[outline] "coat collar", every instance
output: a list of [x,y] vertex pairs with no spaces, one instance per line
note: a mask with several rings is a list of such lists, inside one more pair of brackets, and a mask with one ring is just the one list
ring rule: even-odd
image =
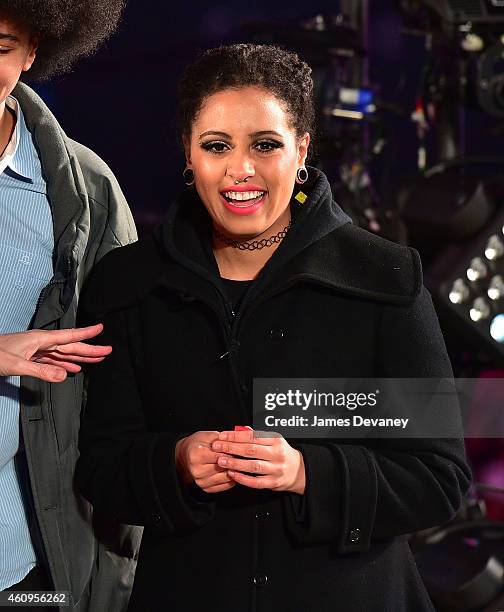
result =
[[[326,236],[352,221],[333,200],[329,183],[324,174],[315,168],[309,167],[309,180],[302,187],[303,193],[309,197],[301,205],[295,197],[300,190],[297,186],[292,195],[291,204],[292,226],[289,232],[260,273],[254,288],[255,293],[265,290],[271,284],[288,281],[285,272],[298,255]],[[195,190],[191,189],[186,192],[173,204],[163,225],[158,229],[157,238],[167,254],[187,270],[206,282],[216,286],[222,290],[218,269],[211,247],[211,227],[209,218]],[[171,280],[164,274],[157,280],[161,284],[165,284]],[[294,274],[301,271],[292,270]]]
[[[261,272],[251,291],[250,298],[281,291],[283,287],[299,282],[314,283],[339,292],[376,300],[403,303],[411,301],[419,293],[421,282],[421,266],[417,252],[384,239],[353,225],[351,219],[335,202],[326,176],[319,170],[309,167],[309,180],[302,188],[309,198],[301,206],[295,198],[296,190],[291,201],[293,223],[292,228]],[[209,219],[195,191],[191,189],[174,203],[163,226],[158,229],[157,238],[162,248],[171,260],[181,265],[186,271],[185,284],[192,284],[187,275],[204,280],[207,297],[211,295],[211,284],[215,285],[224,293],[211,247],[211,235]],[[157,279],[159,285],[169,285],[174,282],[173,271],[169,274],[165,268]]]

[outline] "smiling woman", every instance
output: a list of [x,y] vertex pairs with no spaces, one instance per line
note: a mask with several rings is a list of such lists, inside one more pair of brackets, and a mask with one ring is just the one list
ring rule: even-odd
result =
[[291,222],[290,202],[297,174],[304,167],[309,150],[311,135],[314,131],[313,86],[309,67],[295,54],[272,47],[237,46],[215,49],[205,54],[189,67],[179,85],[179,119],[188,170],[192,171],[197,192],[214,224],[214,252],[222,277],[237,280],[252,280],[278,247],[280,240],[271,242],[270,248],[259,253],[251,253],[249,248],[236,249],[236,243],[261,242],[288,230]]
[[291,220],[290,203],[298,169],[304,167],[310,140],[309,132],[298,137],[283,102],[262,87],[248,86],[237,89],[225,89],[206,98],[193,121],[191,133],[184,136],[187,167],[193,171],[196,190],[213,223],[215,241],[214,252],[222,277],[238,280],[252,280],[279,245],[275,242],[268,251],[244,255],[244,248],[237,252],[230,240],[240,242],[257,241],[279,233],[289,226]]
[[107,255],[94,272],[81,300],[81,323],[104,320],[105,340],[115,348],[110,356],[89,373],[88,401],[81,431],[77,484],[96,509],[124,522],[145,526],[129,611],[330,612],[337,610],[434,611],[404,535],[449,520],[459,507],[472,477],[465,460],[463,440],[338,439],[337,422],[332,439],[286,439],[274,432],[266,436],[242,427],[253,422],[252,391],[254,378],[307,378],[450,377],[451,369],[430,297],[422,282],[418,253],[357,228],[333,200],[328,180],[319,170],[305,165],[314,133],[311,69],[297,56],[276,47],[241,44],[209,50],[188,68],[179,88],[180,120],[188,189],[172,202],[165,222],[150,238]]

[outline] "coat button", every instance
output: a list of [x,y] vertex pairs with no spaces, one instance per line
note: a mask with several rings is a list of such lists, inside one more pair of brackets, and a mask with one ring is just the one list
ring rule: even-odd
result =
[[353,543],[355,543],[359,542],[361,534],[361,532],[359,528],[355,528],[350,531],[349,536],[349,541]]
[[271,516],[269,511],[257,511],[255,515],[255,518],[259,520],[263,520],[268,518]]
[[151,517],[153,523],[157,526],[161,523],[161,516],[158,514],[152,514]]
[[278,341],[283,339],[285,338],[285,334],[284,330],[277,328],[273,328],[275,329],[271,329],[269,335],[270,335],[270,339],[274,341]]
[[248,392],[248,386],[244,383],[242,383],[241,386],[241,391],[245,394],[249,393]]
[[258,587],[262,587],[266,585],[268,579],[267,575],[261,572],[259,572],[254,575],[253,580],[254,585]]

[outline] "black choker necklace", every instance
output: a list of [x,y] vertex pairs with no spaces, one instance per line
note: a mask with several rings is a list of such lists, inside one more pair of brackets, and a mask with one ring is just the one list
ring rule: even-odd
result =
[[270,247],[276,243],[280,243],[285,237],[291,226],[291,222],[282,230],[275,235],[268,238],[265,238],[258,241],[238,241],[230,239],[214,228],[214,234],[219,240],[227,245],[240,250],[259,250],[265,247]]

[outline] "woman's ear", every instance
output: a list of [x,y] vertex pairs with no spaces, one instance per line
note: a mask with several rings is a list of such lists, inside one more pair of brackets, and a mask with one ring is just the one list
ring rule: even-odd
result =
[[310,133],[305,133],[302,137],[298,139],[298,166],[301,167],[305,166],[305,164],[308,153],[310,141]]

